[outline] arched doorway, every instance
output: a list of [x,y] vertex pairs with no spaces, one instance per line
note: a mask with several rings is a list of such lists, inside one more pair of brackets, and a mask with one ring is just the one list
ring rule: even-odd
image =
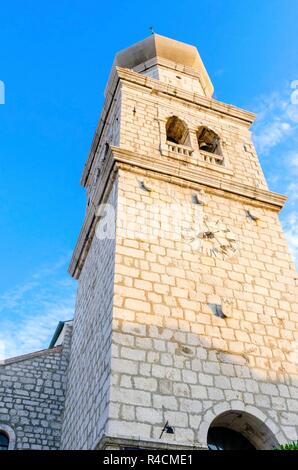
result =
[[0,430],[0,451],[7,450],[8,450],[9,446],[9,438],[6,433]]
[[10,426],[5,423],[0,422],[0,451],[4,450],[11,450],[15,449],[16,441],[16,436],[14,430]]
[[211,424],[209,429],[207,438],[208,448],[211,450],[268,450],[272,449],[278,445],[278,441],[270,429],[258,418],[246,412],[242,411],[233,410],[231,411],[226,411],[215,418]]

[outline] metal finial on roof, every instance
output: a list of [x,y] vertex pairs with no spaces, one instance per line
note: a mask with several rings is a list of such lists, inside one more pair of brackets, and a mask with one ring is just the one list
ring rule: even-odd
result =
[[155,34],[153,27],[154,26],[150,26],[149,30],[150,30],[152,35]]

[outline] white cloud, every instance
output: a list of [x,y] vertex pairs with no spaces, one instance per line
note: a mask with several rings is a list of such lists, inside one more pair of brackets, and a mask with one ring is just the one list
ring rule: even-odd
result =
[[257,105],[255,107],[257,118],[253,130],[253,137],[257,151],[261,157],[266,156],[263,160],[263,165],[264,169],[267,174],[269,183],[273,186],[276,191],[287,194],[288,200],[281,217],[285,233],[292,253],[298,267],[298,212],[297,208],[298,194],[298,185],[297,181],[298,169],[298,104],[294,104],[291,98],[292,90],[290,83],[281,90],[260,98],[256,100]]
[[41,315],[34,315],[28,314],[27,317],[19,321],[6,322],[1,328],[0,335],[0,360],[9,357],[13,357],[47,348],[49,341],[49,337],[53,335],[59,321],[64,320],[72,319],[73,315],[73,301],[70,299],[56,303],[49,304],[46,309],[41,308]]
[[286,190],[286,193],[288,197],[288,204],[291,206],[295,205],[295,207],[298,200],[298,183],[296,182],[290,182]]
[[262,126],[260,131],[254,135],[254,140],[257,148],[261,154],[267,155],[271,149],[279,144],[292,130],[292,126],[288,123],[279,118],[275,117],[273,121]]
[[[288,213],[286,217],[283,219],[283,224],[285,233],[289,246],[291,252],[293,256],[297,266],[298,266],[298,212],[294,211],[289,213]],[[297,192],[297,200],[298,198],[298,191]],[[297,184],[297,188],[298,190],[298,185]]]
[[38,270],[26,281],[21,285],[14,288],[6,292],[0,294],[0,310],[1,314],[0,323],[0,360],[4,357],[12,357],[42,349],[47,347],[59,321],[73,318],[74,311],[75,289],[75,284],[68,276],[66,272],[66,259],[68,256],[63,258],[53,265],[48,267],[44,267]]
[[0,312],[6,309],[11,309],[17,307],[19,302],[24,298],[24,296],[38,286],[37,282],[28,281],[24,285],[18,286],[8,291],[7,291],[0,295]]
[[296,112],[298,112],[298,106],[294,106],[291,102],[291,89],[288,85],[283,92],[274,92],[267,96],[264,96],[255,101],[257,102],[256,108],[257,118],[253,130],[253,137],[258,152],[262,155],[267,155],[272,149],[293,136],[295,139],[295,129],[297,129],[297,125]]
[[296,176],[297,175],[298,167],[298,150],[294,149],[294,150],[286,154],[284,158],[284,164],[290,167],[290,171]]

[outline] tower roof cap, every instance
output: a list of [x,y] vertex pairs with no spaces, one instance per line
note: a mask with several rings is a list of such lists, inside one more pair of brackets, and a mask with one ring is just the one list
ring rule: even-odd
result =
[[191,69],[199,73],[205,89],[208,96],[212,96],[213,90],[213,85],[197,49],[196,47],[185,43],[162,36],[154,33],[140,42],[134,44],[116,54],[114,64],[116,66],[131,69],[154,58],[160,58],[165,59],[174,63],[182,65]]

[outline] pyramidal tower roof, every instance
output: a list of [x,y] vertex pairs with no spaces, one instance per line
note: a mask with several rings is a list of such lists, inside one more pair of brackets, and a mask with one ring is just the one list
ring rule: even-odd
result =
[[154,58],[168,61],[168,63],[177,64],[184,67],[186,72],[191,69],[193,71],[199,74],[203,87],[207,96],[211,97],[214,90],[213,85],[196,47],[185,43],[156,34],[153,34],[143,40],[117,53],[114,62],[114,66],[133,69],[142,64],[146,64]]

